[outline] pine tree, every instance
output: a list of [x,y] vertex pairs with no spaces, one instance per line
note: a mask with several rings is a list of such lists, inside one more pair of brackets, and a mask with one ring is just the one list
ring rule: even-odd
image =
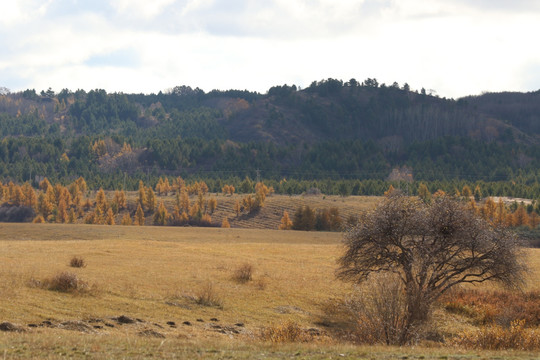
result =
[[47,178],[45,178],[39,183],[39,187],[43,192],[47,192],[48,189],[53,187]]
[[424,183],[420,183],[418,190],[418,195],[423,202],[427,204],[430,204],[431,202],[431,194],[427,187]]
[[464,185],[462,189],[461,194],[463,197],[467,199],[471,197],[472,196],[472,192],[469,186],[468,185]]
[[79,189],[83,194],[84,196],[88,190],[87,184],[84,178],[83,177],[79,177],[76,181],[77,186],[78,184]]
[[171,190],[171,186],[168,178],[166,176],[163,182],[162,189],[163,192],[166,197]]
[[42,192],[38,197],[38,210],[44,218],[45,220],[52,213],[54,205],[49,201],[47,196]]
[[155,194],[152,188],[150,187],[147,188],[146,199],[146,209],[151,212],[154,212],[155,209],[157,204],[155,203],[157,202]]
[[493,223],[492,224],[496,222],[496,216],[497,206],[491,197],[488,197],[485,202],[483,207],[482,208],[481,213],[484,219],[485,219],[491,223]]
[[189,213],[190,217],[191,218],[198,221],[199,220],[202,218],[203,214],[202,215],[202,210],[199,206],[198,203],[195,203],[191,208]]
[[384,192],[384,196],[388,196],[394,191],[396,190],[394,189],[393,185],[390,185],[387,191]]
[[161,201],[159,206],[153,216],[153,222],[155,225],[159,225],[163,226],[166,225],[170,217],[170,216],[167,210],[164,205],[163,201]]
[[521,203],[513,214],[513,218],[512,225],[516,227],[529,225],[529,217],[525,208]]
[[227,218],[225,217],[222,222],[222,223],[221,227],[224,228],[230,228],[230,224]]
[[532,229],[536,229],[540,223],[540,218],[538,214],[534,211],[530,214],[529,225]]
[[66,204],[64,199],[62,195],[58,204],[56,220],[57,223],[64,223],[68,221],[68,214]]
[[225,184],[227,185],[225,185],[222,187],[222,191],[223,195],[228,195],[229,193],[229,185]]
[[281,220],[281,222],[278,228],[280,230],[288,230],[292,229],[293,224],[291,220],[287,211],[284,211]]
[[108,225],[115,225],[115,221],[114,214],[113,210],[110,207],[107,211],[105,222]]
[[155,190],[158,195],[161,196],[163,192],[163,179],[160,177],[157,184],[156,185]]
[[235,204],[234,205],[234,210],[236,214],[237,218],[239,216],[242,210],[242,208],[241,204],[239,200],[236,200]]
[[30,207],[31,207],[35,210],[37,210],[37,197],[36,193],[31,185],[28,182],[23,185],[23,190],[25,198],[24,205]]
[[32,223],[44,223],[46,222],[43,216],[42,215],[38,215],[33,219]]
[[496,217],[495,223],[502,226],[502,225],[507,223],[507,214],[506,207],[503,202],[501,198],[499,198],[499,200],[497,204],[496,213],[495,217]]
[[213,214],[217,207],[217,199],[213,197],[214,198],[209,199],[208,202],[208,210],[210,214]]
[[146,190],[143,182],[140,179],[139,183],[138,196],[138,202],[141,206],[145,206],[147,202]]
[[132,225],[132,220],[129,214],[130,213],[126,213],[122,218],[121,223],[121,225],[127,226]]
[[14,185],[11,196],[10,203],[13,205],[17,206],[21,206],[25,204],[26,198],[22,189],[19,185]]
[[474,196],[476,201],[480,201],[481,200],[483,196],[482,197],[482,192],[479,184],[475,188],[474,192]]
[[124,190],[120,190],[122,191],[115,191],[114,200],[114,201],[117,205],[119,210],[125,209],[127,207],[127,203],[126,196]]
[[109,207],[108,200],[104,191],[101,187],[96,195],[95,201],[96,205],[97,206],[95,207],[100,209],[102,213],[105,213]]
[[201,218],[201,225],[206,226],[210,226],[211,224],[211,216],[208,214],[204,214]]
[[68,223],[72,224],[76,223],[77,219],[77,215],[75,210],[73,209],[71,209],[69,213],[68,219]]
[[139,203],[136,212],[134,221],[134,225],[143,226],[145,222],[144,212],[140,204]]
[[189,213],[190,209],[190,202],[188,192],[187,190],[183,188],[181,191],[179,198],[179,208],[183,211],[187,213]]

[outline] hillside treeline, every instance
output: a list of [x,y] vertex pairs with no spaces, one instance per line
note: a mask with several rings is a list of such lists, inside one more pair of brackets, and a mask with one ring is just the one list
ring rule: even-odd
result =
[[[0,95],[0,179],[20,183],[30,180],[35,185],[45,177],[67,184],[82,175],[92,187],[137,189],[139,178],[154,184],[160,176],[205,179],[219,189],[223,182],[239,184],[247,176],[254,180],[259,174],[280,193],[299,193],[315,187],[326,193],[381,194],[391,181],[425,181],[432,187],[450,191],[455,187],[485,183],[490,195],[504,195],[538,197],[538,173],[540,158],[539,134],[537,127],[539,93],[488,94],[456,100],[429,95],[424,90],[414,91],[406,84],[380,85],[375,78],[363,81],[327,79],[313,83],[305,89],[284,85],[270,88],[266,94],[235,90],[206,92],[183,85],[155,95],[108,93],[104,90],[72,91],[65,89],[57,93],[50,89],[39,93],[33,90]],[[406,177],[391,177],[397,170],[406,169]]]

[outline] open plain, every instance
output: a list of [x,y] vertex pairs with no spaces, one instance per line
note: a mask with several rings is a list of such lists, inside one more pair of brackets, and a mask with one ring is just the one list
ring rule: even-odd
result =
[[[7,358],[59,358],[66,357],[117,358],[280,358],[294,356],[302,358],[390,358],[407,356],[411,358],[495,358],[505,357],[534,358],[537,354],[526,352],[474,352],[427,343],[420,348],[367,347],[334,340],[324,323],[322,309],[329,300],[345,296],[351,291],[351,285],[334,279],[336,260],[341,251],[341,233],[241,229],[34,224],[0,224],[0,321],[15,325],[15,331],[0,333],[0,356]],[[274,345],[263,338],[264,328],[291,322],[313,335],[307,343]],[[73,274],[78,282],[78,289],[66,292],[51,290],[49,285],[54,277],[63,273]],[[533,270],[530,275],[528,289],[540,289],[540,250],[528,250]],[[237,270],[246,264],[251,266],[250,281],[238,281]],[[82,258],[85,266],[78,268],[70,267],[72,257]]]

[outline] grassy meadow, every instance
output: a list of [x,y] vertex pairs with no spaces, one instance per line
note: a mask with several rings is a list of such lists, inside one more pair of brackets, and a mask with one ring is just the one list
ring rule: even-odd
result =
[[[336,260],[341,251],[341,233],[287,231],[231,228],[152,227],[50,224],[5,224],[0,224],[0,322],[10,322],[22,332],[0,332],[0,358],[84,358],[321,358],[416,358],[420,359],[477,358],[535,358],[539,355],[533,352],[468,350],[425,342],[419,347],[398,348],[375,346],[357,346],[332,338],[322,322],[324,306],[330,299],[344,297],[351,291],[351,285],[335,280]],[[292,322],[314,335],[309,343],[273,344],[260,337],[265,328]],[[438,322],[448,333],[471,327],[470,320],[439,310],[435,314]],[[47,286],[55,276],[64,272],[75,273],[80,288],[73,292],[52,291]],[[531,267],[527,290],[540,290],[540,250],[527,250]],[[237,271],[246,264],[252,265],[251,280],[243,282],[237,276]],[[84,267],[76,268],[69,266],[74,256],[84,259]],[[475,288],[494,289],[484,285]]]

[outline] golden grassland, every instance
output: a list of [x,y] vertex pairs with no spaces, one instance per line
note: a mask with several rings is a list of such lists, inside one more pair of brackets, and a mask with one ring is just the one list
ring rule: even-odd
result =
[[[77,225],[53,224],[0,224],[0,322],[8,321],[26,328],[25,333],[0,333],[0,358],[62,357],[129,358],[280,358],[294,356],[298,358],[442,358],[450,353],[452,358],[533,358],[539,354],[520,352],[468,352],[460,349],[367,347],[337,344],[323,337],[315,344],[273,345],[261,343],[259,335],[262,328],[292,320],[304,328],[322,329],[320,323],[321,305],[333,297],[345,296],[352,287],[335,279],[336,260],[341,251],[341,233],[330,233],[243,229]],[[74,273],[88,285],[82,292],[66,293],[48,290],[40,285],[63,270]],[[531,267],[528,289],[540,289],[540,250],[528,250]],[[246,262],[254,266],[253,279],[245,283],[236,282],[233,277],[236,269]],[[205,291],[213,296],[216,304],[212,306],[199,305],[196,300]],[[83,257],[86,267],[73,268],[68,265],[73,256]],[[119,324],[115,318],[122,314],[136,320],[134,324]]]

